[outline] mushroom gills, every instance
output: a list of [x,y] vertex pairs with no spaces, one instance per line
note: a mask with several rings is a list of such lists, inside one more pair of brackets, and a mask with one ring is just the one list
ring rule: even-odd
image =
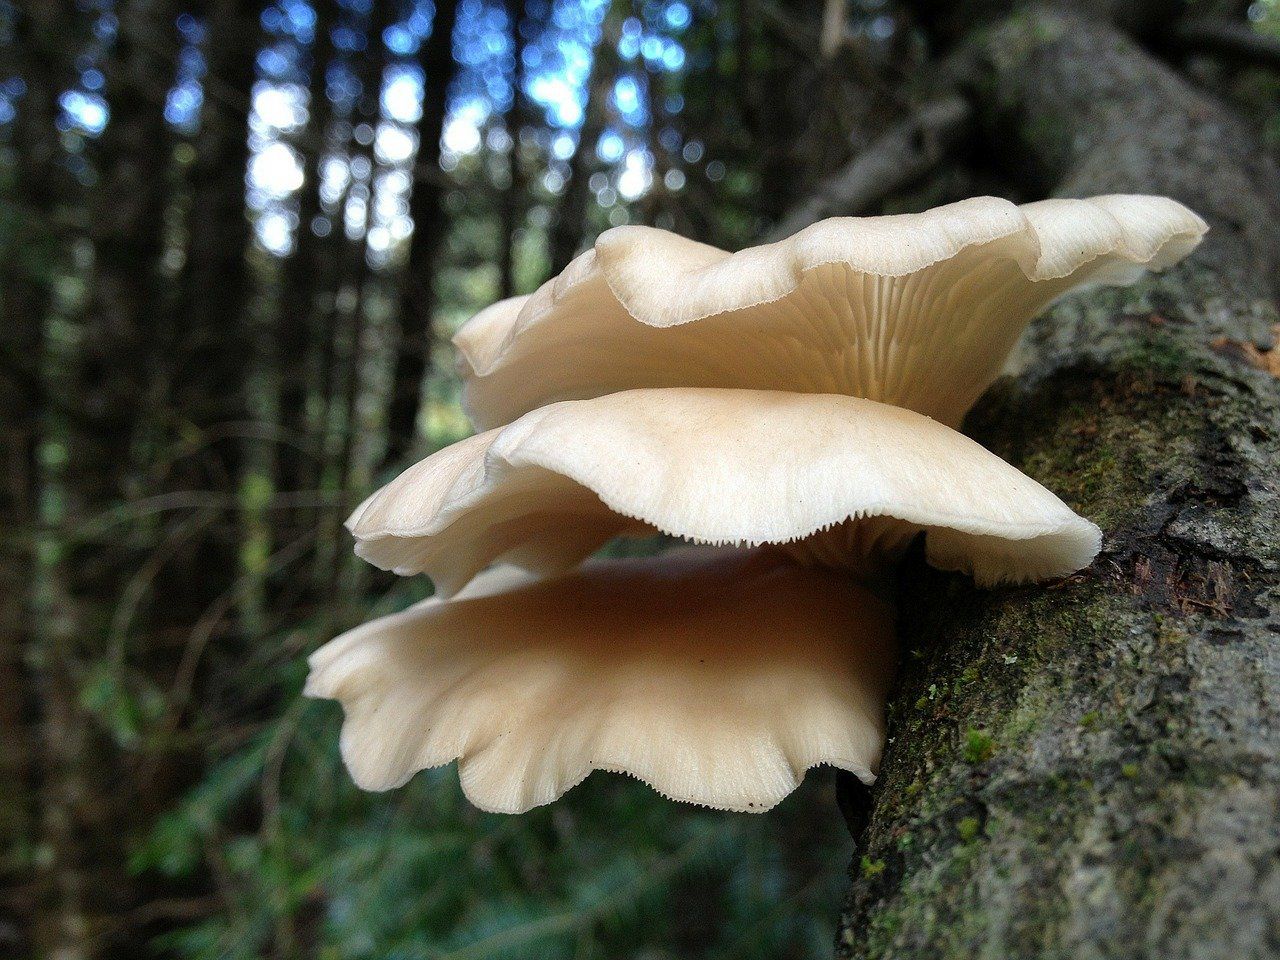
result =
[[805,563],[869,574],[898,558],[912,537],[924,531],[927,559],[936,566],[972,574],[979,583],[1024,582],[1072,573],[1090,562],[1100,546],[1100,532],[1047,490],[965,436],[927,417],[885,404],[844,396],[698,388],[634,390],[542,408],[511,424],[446,449],[411,468],[360,507],[349,521],[361,557],[404,574],[427,572],[443,595],[454,592],[492,562],[514,562],[547,576],[568,570],[615,536],[657,531],[692,542],[740,546],[777,545]]
[[532,295],[495,303],[463,326],[455,337],[464,381],[464,404],[477,427],[505,424],[547,403],[646,387],[724,387],[848,394],[907,407],[954,426],[999,373],[1029,320],[1057,298],[1090,285],[1132,283],[1146,271],[1164,269],[1194,249],[1207,227],[1197,215],[1169,198],[1119,195],[1079,200],[1053,199],[1019,207],[994,197],[975,198],[918,214],[824,220],[786,240],[732,254],[647,227],[621,227],[603,233],[594,247]]

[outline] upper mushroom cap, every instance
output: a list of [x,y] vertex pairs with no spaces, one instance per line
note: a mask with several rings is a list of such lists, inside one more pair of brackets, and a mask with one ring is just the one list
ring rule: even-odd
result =
[[638,387],[711,386],[848,394],[908,407],[955,426],[999,372],[1027,322],[1053,300],[1082,285],[1130,283],[1144,271],[1164,269],[1193,250],[1208,227],[1185,206],[1165,197],[1116,195],[1081,200],[1055,199],[1020,206],[992,197],[975,198],[917,214],[825,220],[783,241],[732,253],[639,225],[614,228],[534,294],[498,302],[466,323],[455,337],[465,382],[464,404],[478,429],[501,425],[549,402],[590,397]]
[[342,754],[357,784],[367,789],[388,789],[405,783],[416,771],[458,760],[461,785],[473,803],[485,810],[514,813],[550,802],[598,768],[634,774],[671,798],[729,810],[766,811],[795,788],[809,767],[827,762],[871,781],[882,747],[885,692],[893,670],[892,615],[888,604],[836,572],[801,567],[755,552],[687,548],[644,560],[596,561],[561,579],[533,583],[504,567],[488,572],[449,602],[435,599],[352,630],[312,654],[306,694],[342,701],[346,716],[341,738]]
[[362,558],[402,574],[427,572],[443,594],[455,592],[492,561],[508,561],[548,574],[573,566],[620,532],[655,529],[696,542],[739,545],[786,544],[817,559],[857,566],[872,549],[889,560],[920,530],[927,531],[926,556],[936,566],[970,573],[982,584],[1025,581],[1069,574],[1091,562],[1100,545],[1100,532],[1046,489],[962,434],[912,411],[853,397],[742,390],[674,388],[632,391],[546,406],[507,426],[463,441],[416,464],[360,506],[348,521]]

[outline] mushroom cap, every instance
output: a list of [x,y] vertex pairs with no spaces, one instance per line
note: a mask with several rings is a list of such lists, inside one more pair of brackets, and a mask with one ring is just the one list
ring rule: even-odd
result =
[[533,582],[506,567],[489,571],[451,601],[432,599],[406,611],[365,624],[333,640],[311,656],[306,695],[340,700],[345,712],[340,751],[357,785],[375,791],[403,785],[418,771],[457,760],[462,787],[473,804],[487,811],[514,813],[551,802],[597,769],[629,773],[671,798],[729,810],[766,811],[793,790],[811,765],[829,763],[871,782],[882,748],[885,695],[894,664],[891,607],[837,572],[806,568],[760,552],[685,548],[652,559],[591,562],[566,578]]
[[868,551],[891,560],[917,531],[926,530],[926,557],[936,566],[971,573],[980,584],[1027,581],[1069,574],[1087,565],[1100,549],[1100,533],[1049,491],[964,435],[912,411],[854,397],[741,390],[675,388],[631,391],[541,408],[508,425],[447,448],[412,467],[364,503],[349,520],[360,557],[401,574],[429,573],[441,593],[451,594],[493,561],[512,562],[546,575],[570,568],[619,533],[656,530],[699,543],[749,545],[823,542],[811,558],[858,568]]
[[464,405],[477,429],[498,426],[552,401],[584,398],[640,387],[709,386],[849,394],[906,407],[955,425],[997,375],[1028,321],[1053,300],[1082,285],[1131,283],[1145,270],[1162,270],[1192,251],[1207,228],[1203,220],[1175,200],[1155,196],[1115,195],[1082,200],[1052,199],[1020,206],[992,197],[974,198],[918,214],[823,220],[780,242],[731,253],[641,225],[614,228],[534,294],[498,302],[473,318],[455,336],[464,385]]

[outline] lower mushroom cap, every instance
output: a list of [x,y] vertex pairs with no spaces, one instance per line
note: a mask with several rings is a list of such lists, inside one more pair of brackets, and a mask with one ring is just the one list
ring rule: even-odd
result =
[[653,528],[694,542],[747,545],[795,543],[791,550],[807,560],[859,569],[869,559],[893,559],[915,532],[927,531],[926,553],[934,565],[970,573],[982,584],[1063,576],[1089,564],[1099,547],[1100,533],[1048,491],[970,439],[920,414],[853,397],[740,390],[676,388],[632,391],[542,408],[499,430],[473,437],[412,467],[359,508],[349,521],[361,557],[402,574],[428,572],[442,593],[452,593],[492,561],[512,561],[546,574],[568,569],[618,533]]
[[357,784],[368,789],[388,789],[405,783],[416,771],[458,760],[463,791],[482,810],[513,813],[551,802],[597,769],[629,773],[673,799],[729,810],[764,811],[794,790],[809,767],[827,762],[871,782],[883,743],[883,706],[894,663],[891,608],[871,591],[832,571],[801,568],[773,552],[689,548],[648,559],[594,562],[563,578],[532,583],[505,567],[488,572],[452,601],[433,600],[351,630],[313,654],[306,694],[340,700],[347,715],[341,738],[342,754]]

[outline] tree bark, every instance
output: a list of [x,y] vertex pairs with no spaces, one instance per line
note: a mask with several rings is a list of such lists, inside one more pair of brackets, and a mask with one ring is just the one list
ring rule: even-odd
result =
[[837,947],[843,957],[1140,958],[1263,958],[1280,951],[1280,652],[1280,382],[1274,372],[1280,180],[1247,130],[1223,105],[1198,92],[1104,21],[1030,8],[966,41],[977,78],[971,98],[990,135],[990,149],[1031,193],[1164,192],[1203,214],[1213,227],[1201,250],[1180,267],[1128,289],[1101,291],[1069,300],[1032,326],[1020,377],[996,386],[966,423],[973,436],[1053,490],[1105,530],[1104,552],[1089,570],[1051,587],[983,591],[913,560],[900,577],[904,664],[891,706],[888,747],[862,835]]
[[[374,208],[377,194],[376,187],[379,169],[373,138],[366,143],[353,142],[351,159],[362,158],[369,166],[364,225],[359,237],[348,242],[346,249],[346,273],[354,295],[351,309],[345,318],[347,350],[337,398],[342,434],[336,457],[339,488],[344,494],[353,488],[351,481],[357,455],[357,436],[360,429],[359,408],[364,369],[368,308],[374,278],[369,257],[368,233],[375,223]],[[382,35],[394,20],[392,3],[373,4],[365,22],[366,54],[357,63],[356,74],[361,90],[353,119],[376,133],[382,115],[381,98],[386,70],[390,62],[390,53]],[[339,502],[340,512],[347,505]]]
[[[173,8],[165,2],[136,1],[118,4],[119,30],[103,69],[111,122],[87,151],[99,179],[90,193],[86,232],[94,254],[85,307],[74,347],[50,344],[60,369],[47,377],[50,397],[66,391],[75,417],[58,428],[57,442],[67,453],[64,464],[43,471],[41,497],[54,490],[65,497],[65,508],[44,520],[55,525],[114,506],[138,494],[150,467],[139,454],[163,419],[155,394],[162,339],[153,321],[166,290],[161,270],[167,193],[165,178],[172,143],[154,90],[166,89],[172,78],[170,53],[176,49]],[[122,750],[105,734],[86,701],[86,665],[106,659],[107,623],[138,561],[136,543],[86,543],[65,523],[50,537],[51,555],[41,567],[27,660],[40,709],[39,779],[40,845],[33,937],[36,955],[81,960],[107,956],[117,943],[114,919],[131,906],[134,889],[125,872],[127,839],[145,802],[126,778],[108,776],[122,761]]]
[[245,312],[250,283],[246,255],[251,233],[244,208],[245,177],[249,155],[247,123],[260,33],[258,0],[217,0],[208,6],[207,85],[210,89],[194,144],[187,250],[182,280],[181,303],[174,326],[180,331],[182,364],[174,373],[180,396],[174,400],[202,426],[246,418],[245,355],[249,340]]
[[[249,388],[253,335],[249,312],[251,281],[247,258],[251,232],[243,203],[248,155],[248,122],[257,50],[260,42],[260,0],[216,0],[207,6],[208,28],[206,90],[190,175],[190,207],[187,217],[187,248],[171,325],[157,320],[158,305],[150,304],[152,326],[173,331],[172,347],[157,358],[151,375],[166,381],[154,391],[166,409],[180,411],[187,428],[203,435],[190,456],[179,457],[164,479],[169,489],[237,489],[245,456],[240,428],[249,418]],[[198,619],[223,590],[229,589],[238,572],[237,510],[231,506],[209,524],[206,535],[192,537],[158,578],[158,588],[174,620],[183,626]]]

